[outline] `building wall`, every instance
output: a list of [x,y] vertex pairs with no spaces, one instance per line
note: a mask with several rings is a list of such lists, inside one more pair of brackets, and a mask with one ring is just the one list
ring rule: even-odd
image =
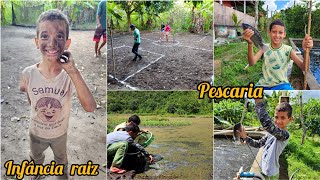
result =
[[233,12],[237,15],[238,19],[242,20],[242,22],[249,24],[253,26],[254,26],[255,22],[255,18],[253,17],[236,10],[235,10],[232,8],[222,5],[221,6],[218,2],[214,2],[214,25],[217,26],[234,26],[234,24],[231,17]]

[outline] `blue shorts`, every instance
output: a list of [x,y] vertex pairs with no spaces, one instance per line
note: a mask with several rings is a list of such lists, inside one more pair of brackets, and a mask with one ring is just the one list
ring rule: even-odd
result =
[[268,87],[264,87],[264,90],[294,90],[292,86],[291,87],[290,83],[282,83],[284,84],[275,85],[277,86]]

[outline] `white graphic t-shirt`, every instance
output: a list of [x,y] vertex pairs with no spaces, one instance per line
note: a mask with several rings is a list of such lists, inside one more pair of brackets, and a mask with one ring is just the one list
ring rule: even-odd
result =
[[31,133],[36,136],[47,139],[50,139],[58,137],[66,133],[67,132],[69,119],[71,108],[71,97],[74,90],[72,82],[70,78],[67,73],[63,70],[56,77],[49,79],[45,78],[40,72],[38,68],[37,69],[38,64],[36,64],[25,68],[22,73],[21,83],[21,87],[25,89],[29,96],[31,103],[31,108],[30,123],[29,128]]

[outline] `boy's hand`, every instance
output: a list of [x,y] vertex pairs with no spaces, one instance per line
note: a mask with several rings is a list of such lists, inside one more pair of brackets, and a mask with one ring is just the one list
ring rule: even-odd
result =
[[244,39],[249,43],[247,44],[252,44],[251,37],[253,36],[254,32],[252,29],[246,29],[243,33],[242,37],[243,35],[243,39]]
[[148,162],[152,163],[154,160],[152,155],[149,155],[149,156],[150,161]]
[[59,60],[57,60],[58,62],[61,66],[68,74],[73,72],[78,69],[75,66],[72,54],[70,53],[72,52],[66,51],[62,54],[64,54],[68,56],[68,61],[66,63],[62,63],[59,58]]
[[313,46],[313,42],[312,37],[311,37],[307,34],[306,34],[303,40],[302,46],[304,51],[306,51],[307,48],[311,49]]

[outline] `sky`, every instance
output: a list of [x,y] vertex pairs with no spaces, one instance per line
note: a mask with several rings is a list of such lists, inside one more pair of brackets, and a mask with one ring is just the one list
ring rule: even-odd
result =
[[292,7],[294,3],[294,1],[297,3],[295,4],[302,2],[299,0],[268,0],[264,0],[265,2],[262,9],[267,10],[267,6],[268,6],[268,10],[269,10],[268,14],[269,18],[271,16],[271,12],[269,11],[276,11],[276,10],[278,11],[282,9],[286,9]]
[[[310,98],[317,99],[319,99],[320,97],[320,92],[317,90],[306,90],[308,91],[303,91],[303,95],[302,96],[303,102],[307,102]],[[290,91],[291,93],[291,97],[293,97],[297,95],[299,91]],[[264,91],[266,94],[271,95],[272,95],[272,92],[274,91]]]

